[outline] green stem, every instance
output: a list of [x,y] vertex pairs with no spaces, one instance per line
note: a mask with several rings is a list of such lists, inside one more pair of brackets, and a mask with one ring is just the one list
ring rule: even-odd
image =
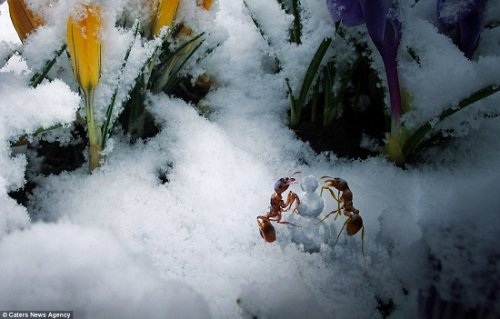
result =
[[89,142],[89,169],[92,173],[94,169],[100,166],[101,154],[100,131],[99,127],[95,125],[94,108],[94,92],[93,88],[85,90],[86,116],[87,127]]

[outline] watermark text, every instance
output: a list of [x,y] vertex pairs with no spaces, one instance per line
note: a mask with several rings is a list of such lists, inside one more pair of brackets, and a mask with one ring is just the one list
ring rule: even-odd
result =
[[0,311],[1,318],[45,318],[52,319],[56,318],[65,319],[70,319],[74,318],[73,315],[73,311]]

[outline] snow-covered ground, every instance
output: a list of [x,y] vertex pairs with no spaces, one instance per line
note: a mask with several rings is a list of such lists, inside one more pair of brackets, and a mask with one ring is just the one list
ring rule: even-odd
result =
[[[24,65],[13,58],[0,74],[0,292],[0,310],[74,310],[76,318],[313,318],[381,318],[380,306],[392,304],[391,318],[418,318],[418,294],[425,295],[432,284],[444,300],[461,301],[468,307],[486,305],[499,315],[498,291],[500,287],[500,224],[498,186],[500,179],[500,118],[485,119],[474,115],[500,109],[499,93],[479,103],[480,113],[472,108],[462,118],[475,117],[449,146],[424,152],[424,162],[402,170],[380,156],[360,161],[340,159],[333,153],[316,154],[287,127],[289,102],[284,78],[297,73],[291,84],[298,86],[309,61],[302,56],[311,56],[324,36],[333,36],[333,27],[324,0],[309,0],[302,48],[285,43],[275,45],[289,74],[274,73],[269,66],[273,55],[256,28],[241,0],[219,0],[209,39],[222,43],[199,67],[216,79],[215,85],[202,102],[215,110],[208,119],[199,115],[193,106],[163,94],[152,96],[148,107],[163,129],[151,139],[131,145],[116,135],[103,166],[90,175],[86,165],[76,171],[47,176],[29,176],[38,183],[25,208],[6,194],[24,185],[26,174],[35,174],[27,165],[28,150],[10,147],[9,141],[38,128],[73,121],[80,101],[73,81],[56,80],[31,90],[22,82]],[[420,53],[421,69],[400,58],[401,83],[413,93],[418,107],[414,121],[435,117],[444,106],[454,103],[486,85],[500,82],[500,28],[488,30],[473,62],[466,59],[446,37],[433,28],[432,12],[433,6],[421,1],[412,9],[407,0],[404,17],[413,22],[405,25],[402,46],[411,44]],[[360,234],[350,237],[342,234],[337,245],[333,246],[344,219],[333,220],[333,216],[315,227],[317,219],[285,213],[284,218],[309,227],[299,228],[276,224],[277,242],[269,244],[260,238],[256,217],[267,212],[275,180],[301,170],[297,178],[326,175],[343,177],[348,183],[365,225],[363,259]],[[276,13],[276,21],[268,20],[271,37],[286,33],[288,20],[274,0],[247,1],[261,15]],[[4,4],[0,5],[0,37],[1,47],[20,44]],[[43,30],[32,42],[46,40],[49,47],[57,49],[50,41],[60,35],[64,22],[54,21],[55,28]],[[323,196],[325,207],[320,217],[337,207],[331,197]],[[27,44],[26,53],[37,64],[34,48]],[[308,198],[297,184],[289,188],[303,198]],[[488,14],[498,15],[500,6],[491,4]],[[125,35],[115,37],[116,43],[129,43]],[[112,67],[113,53],[102,57]],[[125,1],[107,1],[108,9]],[[167,174],[168,183],[158,179],[160,173]],[[110,74],[101,81],[113,82]]]

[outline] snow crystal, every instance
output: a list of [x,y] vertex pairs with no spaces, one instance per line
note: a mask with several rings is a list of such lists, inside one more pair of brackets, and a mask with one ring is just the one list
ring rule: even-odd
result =
[[[311,58],[325,37],[335,38],[329,56],[351,63],[355,56],[354,42],[367,43],[373,69],[383,71],[382,61],[362,26],[349,31],[345,40],[337,37],[324,0],[302,1],[302,45],[288,42],[292,16],[281,10],[277,0],[246,1],[214,0],[214,11],[201,10],[191,2],[179,7],[179,18],[197,32],[206,31],[204,46],[191,66],[193,74],[205,74],[213,80],[212,90],[200,102],[211,110],[206,119],[191,104],[166,94],[147,94],[146,106],[161,131],[155,136],[132,144],[118,132],[110,143],[102,166],[89,175],[86,167],[45,176],[36,169],[42,162],[34,144],[14,147],[10,144],[38,129],[73,122],[82,108],[66,53],[61,54],[48,80],[33,89],[28,86],[29,77],[46,63],[62,45],[68,16],[79,1],[29,1],[46,21],[22,46],[8,19],[7,2],[0,5],[0,108],[0,301],[0,309],[69,309],[82,318],[164,317],[223,318],[383,318],[418,318],[420,297],[435,290],[443,301],[461,302],[466,307],[484,306],[498,314],[498,201],[499,119],[484,118],[498,113],[499,93],[485,99],[440,125],[459,137],[444,146],[436,145],[418,154],[423,160],[402,170],[378,155],[364,160],[338,159],[333,152],[317,154],[288,127],[290,102],[285,78],[297,93]],[[406,0],[402,2],[403,34],[398,63],[401,85],[413,98],[412,111],[404,115],[404,122],[410,129],[436,119],[439,113],[486,86],[500,83],[498,28],[486,29],[476,55],[469,61],[447,36],[438,32],[435,2]],[[102,74],[96,93],[97,119],[101,119],[113,93],[118,89],[115,119],[145,61],[152,53],[153,43],[133,38],[131,27],[136,19],[147,25],[147,10],[135,0],[98,1],[104,14]],[[273,223],[278,240],[267,244],[260,236],[256,217],[268,213],[274,182],[297,171],[300,185],[294,184],[288,189],[300,196],[299,215],[285,210],[281,219],[299,226]],[[364,234],[338,234],[348,217],[332,215],[316,224],[340,204],[324,189],[323,175],[345,178],[353,195],[353,203],[363,220]],[[34,184],[22,206],[10,196],[25,184],[27,178]],[[48,134],[44,140],[70,142],[68,128]],[[489,1],[485,18],[491,22],[499,16],[500,4]],[[20,55],[4,60],[18,47],[26,64],[17,64]],[[131,45],[130,58],[122,71],[122,59]],[[378,147],[366,136],[363,144],[371,149]],[[261,21],[263,38],[251,18]],[[419,61],[413,59],[407,50],[412,48]],[[203,57],[209,47],[213,53]]]
[[301,215],[308,217],[318,217],[323,210],[324,206],[324,202],[323,200],[316,191],[318,187],[318,182],[317,178],[312,175],[308,175],[301,180],[300,186],[303,192],[299,197],[301,199],[301,203],[298,209]]
[[203,298],[186,285],[176,281],[163,281],[156,270],[147,263],[145,258],[136,255],[125,247],[111,233],[92,227],[85,227],[68,224],[35,224],[29,231],[13,233],[0,243],[0,271],[2,275],[0,282],[3,287],[9,287],[9,293],[3,290],[0,305],[1,309],[36,309],[40,310],[71,309],[76,317],[87,318],[161,317],[166,315],[179,318],[210,318],[209,309]]
[[237,301],[245,311],[245,315],[249,318],[319,318],[326,318],[327,314],[323,310],[314,298],[312,291],[303,281],[299,279],[292,281],[285,278],[278,278],[274,280],[262,282],[253,282],[244,287]]

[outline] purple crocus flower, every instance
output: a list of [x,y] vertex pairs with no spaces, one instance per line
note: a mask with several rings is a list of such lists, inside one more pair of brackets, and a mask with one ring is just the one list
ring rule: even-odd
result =
[[365,23],[364,15],[362,6],[360,0],[342,1],[328,1],[327,2],[328,9],[332,18],[336,22],[342,20],[343,24],[350,27],[360,25]]
[[364,0],[364,8],[366,24],[368,32],[371,38],[381,55],[383,60],[387,78],[390,97],[392,119],[393,121],[393,129],[399,130],[400,122],[402,111],[400,90],[398,73],[397,68],[397,52],[399,47],[401,36],[401,24],[397,17],[397,10],[396,3],[390,0]]
[[340,21],[347,26],[354,26],[366,23],[367,31],[380,54],[383,60],[388,83],[390,98],[393,129],[396,129],[395,134],[399,131],[401,113],[402,113],[400,89],[397,67],[397,53],[401,37],[401,24],[397,16],[397,3],[391,0],[326,0],[328,9],[334,21]]
[[437,0],[437,12],[440,30],[447,33],[454,33],[453,38],[458,47],[464,54],[467,58],[471,59],[479,44],[480,36],[484,26],[484,11],[486,0],[469,0],[468,2],[453,0]]

